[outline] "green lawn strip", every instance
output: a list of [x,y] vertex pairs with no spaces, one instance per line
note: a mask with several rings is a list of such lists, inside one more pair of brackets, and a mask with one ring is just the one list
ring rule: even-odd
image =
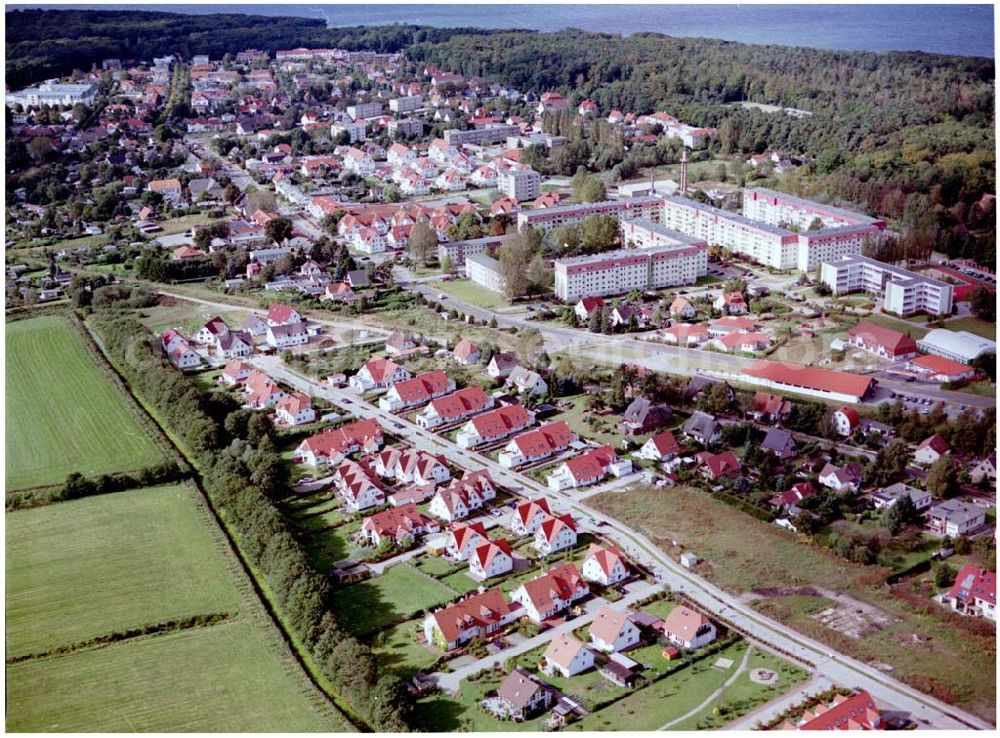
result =
[[458,592],[427,575],[423,574],[407,563],[390,566],[383,575],[336,590],[333,596],[333,606],[341,622],[352,634],[361,636],[368,635],[416,614],[452,601],[457,598]]
[[501,721],[484,711],[478,704],[487,692],[498,689],[506,676],[493,670],[463,681],[458,699],[438,695],[422,698],[415,705],[412,722],[415,730],[431,732],[507,732],[542,731],[546,716],[523,722]]
[[142,638],[102,648],[24,662],[7,668],[7,729],[18,732],[322,732],[352,730],[346,720],[319,711],[299,684],[289,678],[252,623],[240,620],[163,636]]
[[163,453],[132,414],[126,400],[101,372],[66,319],[61,316],[51,315],[8,323],[5,344],[7,355],[6,490],[59,483],[71,472],[80,472],[88,476],[136,469],[163,461]]
[[[507,300],[500,294],[468,280],[461,279],[447,282],[436,280],[428,281],[427,285],[440,292],[485,309],[492,309],[509,306]],[[443,304],[445,310],[450,309],[446,299]]]
[[434,664],[439,655],[432,649],[419,642],[417,634],[423,630],[423,618],[409,620],[380,632],[373,642],[373,649],[380,672],[391,672],[404,679],[411,679],[417,672],[428,668]]
[[193,490],[184,485],[169,485],[93,497],[7,514],[6,621],[7,652],[9,656],[42,652],[93,637],[147,624],[198,614],[237,611],[240,606],[239,595],[222,558],[192,500]]

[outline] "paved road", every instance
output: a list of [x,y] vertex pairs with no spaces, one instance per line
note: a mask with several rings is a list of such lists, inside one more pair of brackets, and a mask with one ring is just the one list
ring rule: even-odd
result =
[[657,730],[663,731],[670,729],[672,726],[680,723],[687,719],[696,715],[707,708],[716,699],[730,686],[736,681],[736,680],[746,669],[751,651],[749,647],[745,652],[743,657],[736,671],[728,678],[724,682],[721,686],[707,697],[702,703],[683,715],[670,721]]
[[461,450],[450,442],[363,401],[349,391],[324,386],[291,371],[276,357],[256,357],[250,360],[280,380],[299,389],[325,398],[359,417],[377,418],[416,447],[443,454],[460,468],[473,469],[487,468],[498,483],[520,494],[547,495],[559,510],[573,513],[584,526],[595,526],[616,543],[626,556],[648,567],[659,582],[685,594],[709,612],[717,614],[766,646],[791,654],[800,660],[814,664],[814,671],[834,683],[869,691],[879,704],[907,712],[923,726],[941,729],[993,729],[986,721],[910,688],[873,667],[836,652],[833,648],[790,630],[787,626],[758,613],[740,599],[684,568],[658,548],[644,535],[575,499],[573,491],[553,492],[532,479],[509,471],[487,457]]
[[[600,607],[608,602],[602,598],[596,598],[586,603],[586,612],[580,616],[543,632],[518,644],[464,666],[457,668],[450,672],[436,672],[432,676],[443,691],[449,693],[458,691],[461,681],[470,676],[501,664],[506,660],[547,644],[556,635],[568,634],[592,621]],[[615,607],[624,608],[657,592],[660,588],[643,581],[639,588],[614,603]]]

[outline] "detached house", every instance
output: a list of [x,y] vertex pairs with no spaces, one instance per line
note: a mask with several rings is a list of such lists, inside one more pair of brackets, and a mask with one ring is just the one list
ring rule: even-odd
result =
[[290,323],[278,325],[269,325],[267,332],[267,343],[276,349],[285,348],[298,345],[304,345],[308,343],[309,337],[308,331],[304,323]]
[[917,346],[915,341],[905,334],[867,321],[862,321],[848,331],[848,343],[853,346],[884,359],[892,361],[900,361],[912,358],[917,355]]
[[387,338],[385,344],[385,350],[387,355],[395,357],[402,356],[411,352],[416,348],[416,343],[413,338],[400,331],[393,331]]
[[664,621],[663,632],[668,639],[678,646],[688,649],[697,649],[714,641],[717,635],[715,626],[709,619],[684,605],[678,605],[670,613]]
[[533,500],[526,500],[517,504],[511,516],[511,530],[515,536],[535,535],[543,520],[551,514],[548,500],[544,497]]
[[304,322],[304,318],[293,308],[284,304],[275,304],[270,307],[265,319],[266,323],[270,326],[276,326],[294,323],[300,323]]
[[943,456],[950,453],[950,448],[943,438],[936,434],[933,434],[918,445],[914,452],[914,460],[918,463],[925,465],[932,465]]
[[734,477],[740,474],[742,470],[742,464],[732,451],[728,450],[721,453],[701,452],[696,455],[701,473],[710,481],[716,481],[720,479]]
[[357,391],[362,393],[377,390],[386,389],[398,382],[410,379],[412,375],[408,370],[389,359],[378,357],[373,357],[367,361],[355,375],[350,378],[349,385]]
[[470,557],[469,574],[474,580],[483,581],[513,571],[513,560],[510,546],[505,540],[493,541],[488,540],[476,547]]
[[230,386],[234,386],[246,380],[254,370],[252,366],[241,361],[229,361],[224,368],[221,376],[224,383]]
[[836,410],[833,415],[833,422],[838,434],[844,437],[850,437],[858,427],[861,421],[858,411],[851,407],[845,406]]
[[953,538],[975,531],[985,524],[986,516],[985,509],[977,505],[969,505],[954,499],[944,501],[931,507],[925,514],[926,526],[929,531],[936,534]]
[[827,463],[820,472],[818,479],[820,484],[839,493],[856,492],[859,486],[862,476],[862,466],[855,461],[842,467],[838,467],[831,463]]
[[713,306],[716,310],[719,310],[728,315],[740,315],[748,313],[748,308],[744,296],[738,292],[722,292],[718,298],[714,301]]
[[449,485],[438,490],[430,502],[428,510],[431,514],[447,522],[453,522],[467,517],[471,512],[481,508],[496,496],[496,489],[487,469],[475,471],[467,471],[461,479],[452,479]]
[[588,296],[580,299],[574,307],[574,312],[580,322],[585,322],[589,321],[591,314],[595,311],[599,311],[604,307],[605,303],[602,298],[594,296]]
[[461,365],[468,366],[478,364],[481,356],[480,348],[475,344],[467,339],[462,339],[455,347],[453,354],[455,361]]
[[479,546],[490,540],[484,525],[482,522],[477,521],[469,524],[454,524],[448,535],[446,545],[446,555],[451,559],[457,561],[466,561]]
[[518,602],[524,607],[525,613],[532,621],[539,623],[550,618],[566,609],[573,603],[589,595],[589,588],[574,564],[570,563],[552,569],[548,572],[524,583],[511,594],[512,601]]
[[335,485],[351,511],[358,511],[381,505],[385,502],[386,497],[385,492],[380,482],[368,465],[349,460],[344,461],[334,470],[333,475]]
[[629,436],[645,435],[670,424],[673,418],[673,414],[669,406],[665,403],[654,403],[643,397],[635,397],[622,415],[622,420],[619,427],[622,432]]
[[494,379],[506,379],[519,363],[516,355],[510,352],[502,352],[494,354],[487,367],[487,374]]
[[770,428],[767,433],[761,445],[762,450],[773,455],[782,460],[784,460],[794,457],[797,451],[797,446],[790,432],[776,428]]
[[553,690],[520,667],[515,667],[511,672],[497,691],[497,699],[502,705],[507,714],[516,720],[525,720],[545,711],[551,706],[554,700]]
[[681,432],[688,438],[706,446],[711,444],[720,439],[722,434],[722,426],[713,416],[701,411],[694,411],[690,417],[684,424]]
[[619,459],[612,446],[604,446],[586,452],[565,462],[546,478],[549,489],[558,490],[583,487],[601,481],[609,472],[618,478],[632,472],[631,461],[627,459]]
[[643,459],[661,462],[668,461],[678,454],[682,452],[683,448],[671,431],[665,431],[651,437],[641,448],[638,453],[639,457]]
[[966,564],[958,574],[953,585],[948,594],[948,602],[954,610],[966,615],[977,616],[996,621],[996,573],[985,569],[981,569],[971,564]]
[[507,603],[500,589],[494,588],[481,593],[471,595],[428,615],[424,622],[424,635],[427,643],[435,645],[442,650],[449,651],[473,639],[495,633],[521,616],[521,608]]
[[610,605],[605,605],[600,609],[591,623],[589,628],[590,642],[596,650],[612,653],[623,651],[638,645],[641,639],[641,634],[639,629],[629,616],[629,612],[623,612],[615,609]]
[[576,522],[569,513],[557,516],[549,515],[542,520],[534,535],[533,546],[541,556],[547,556],[562,550],[575,546],[577,542]]
[[338,464],[346,455],[360,451],[371,453],[379,449],[383,441],[383,430],[376,420],[369,419],[353,422],[335,429],[329,429],[303,440],[296,449],[293,457],[296,462],[315,466],[320,464],[333,465]]
[[764,392],[755,392],[753,399],[753,408],[750,414],[754,419],[764,423],[772,423],[784,421],[791,412],[792,404],[789,400],[778,395]]
[[581,574],[585,580],[607,587],[629,578],[629,571],[624,559],[617,547],[613,546],[604,546],[592,543],[589,547],[581,569]]
[[674,299],[669,308],[669,313],[672,318],[677,318],[687,320],[694,318],[697,312],[693,304],[686,298],[679,296]]
[[548,385],[537,372],[518,366],[513,369],[508,376],[505,383],[505,387],[516,390],[519,394],[527,394],[533,396],[545,395],[548,391]]
[[593,668],[595,661],[593,652],[586,646],[571,635],[562,634],[553,638],[543,655],[544,662],[543,673],[550,674],[559,673],[563,678],[569,678]]
[[307,424],[315,421],[316,417],[315,411],[312,406],[310,397],[304,394],[296,392],[280,398],[275,407],[277,419],[284,425],[293,426]]

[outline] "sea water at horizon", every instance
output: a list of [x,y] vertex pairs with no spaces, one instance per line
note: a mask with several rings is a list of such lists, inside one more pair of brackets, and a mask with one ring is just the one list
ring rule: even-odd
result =
[[[77,8],[151,10],[196,14],[235,12],[271,16],[298,16],[324,19],[328,26],[383,25],[397,23],[446,27],[514,28],[547,31],[575,28],[591,31],[620,33],[655,32],[678,37],[705,37],[747,43],[787,45],[826,49],[877,51],[910,50],[994,58],[994,18],[992,5],[509,5],[408,5],[384,4],[328,5],[319,4],[281,5],[238,4],[170,5],[105,4],[71,6]],[[43,7],[17,4],[7,6],[8,10],[20,7]]]

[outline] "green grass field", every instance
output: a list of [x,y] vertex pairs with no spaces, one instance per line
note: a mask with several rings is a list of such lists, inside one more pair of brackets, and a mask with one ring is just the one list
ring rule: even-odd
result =
[[[462,279],[448,282],[437,280],[427,282],[428,286],[461,300],[485,309],[493,309],[501,307],[507,307],[509,303],[502,295],[466,279]],[[443,304],[445,309],[450,309],[447,299]]]
[[194,490],[178,485],[135,490],[88,498],[7,514],[6,631],[8,656],[37,653],[111,632],[190,615],[238,611],[239,596],[193,500]]
[[381,576],[334,591],[333,606],[342,624],[355,635],[366,635],[398,621],[416,612],[444,604],[458,598],[458,593],[436,580],[422,574],[409,564],[402,563],[391,567]]
[[5,346],[7,354],[6,490],[58,483],[74,470],[89,475],[134,469],[152,464],[162,459],[162,453],[130,412],[125,399],[101,373],[66,320],[57,316],[46,316],[8,323]]
[[304,690],[286,672],[250,622],[236,621],[157,637],[149,637],[52,658],[34,660],[7,667],[7,730],[22,732],[221,732],[248,732],[349,731],[347,722],[321,714]]
[[945,322],[945,327],[950,330],[957,331],[966,331],[993,341],[996,341],[996,323],[982,320],[973,316],[967,316],[949,320]]

